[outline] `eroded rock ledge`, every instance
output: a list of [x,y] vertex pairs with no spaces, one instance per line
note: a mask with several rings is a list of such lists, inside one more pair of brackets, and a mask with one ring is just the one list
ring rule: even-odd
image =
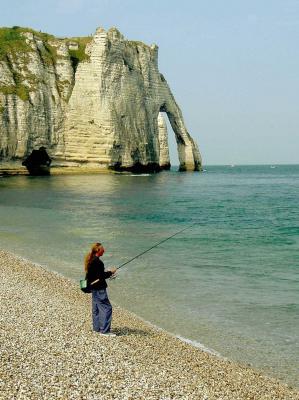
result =
[[44,145],[54,162],[66,165],[72,164],[87,164],[91,167],[140,172],[156,172],[170,167],[168,144],[168,135],[164,115],[168,117],[176,138],[180,165],[180,170],[201,170],[201,157],[197,146],[186,129],[181,111],[177,104],[165,79],[158,69],[158,49],[156,45],[148,46],[141,42],[126,40],[115,27],[107,31],[99,27],[93,36],[88,38],[57,38],[28,29],[16,28],[0,28],[0,161],[23,159],[34,149]]

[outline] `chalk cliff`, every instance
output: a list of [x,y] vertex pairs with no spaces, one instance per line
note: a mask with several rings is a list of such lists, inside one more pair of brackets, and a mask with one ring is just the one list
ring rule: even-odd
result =
[[165,79],[158,69],[158,49],[156,45],[148,46],[140,42],[128,41],[114,27],[107,32],[99,27],[93,37],[64,39],[26,29],[16,27],[0,29],[0,161],[23,158],[36,148],[44,145],[54,161],[64,165],[86,165],[97,168],[108,167],[118,170],[154,170],[167,169],[170,165],[168,146],[168,135],[163,113],[167,115],[176,137],[180,166],[181,170],[200,170],[201,160],[198,148],[186,129],[181,112]]

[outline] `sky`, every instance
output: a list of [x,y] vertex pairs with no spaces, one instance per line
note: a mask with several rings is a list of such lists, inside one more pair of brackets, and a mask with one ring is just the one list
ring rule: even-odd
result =
[[[159,70],[165,77],[182,111],[188,131],[198,144],[205,165],[222,164],[299,164],[299,0],[204,0],[150,0],[45,0],[39,2],[35,0],[0,0],[0,26],[16,26],[29,27],[61,37],[91,35],[100,26],[106,29],[115,26],[128,40],[138,40],[149,44],[156,43],[159,47]],[[171,160],[173,164],[177,163],[174,135],[170,127],[169,136]]]

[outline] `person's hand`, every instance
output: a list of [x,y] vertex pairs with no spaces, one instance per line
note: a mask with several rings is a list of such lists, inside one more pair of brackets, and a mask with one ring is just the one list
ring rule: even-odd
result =
[[110,271],[114,276],[115,272],[116,274],[117,268],[113,267],[111,269],[110,267]]

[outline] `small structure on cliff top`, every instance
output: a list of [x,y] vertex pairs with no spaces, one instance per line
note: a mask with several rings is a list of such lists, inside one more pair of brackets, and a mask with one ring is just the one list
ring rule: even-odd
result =
[[22,162],[22,165],[26,167],[30,175],[49,175],[50,173],[50,169],[51,159],[48,154],[45,147],[41,147],[37,150],[33,150],[29,156]]

